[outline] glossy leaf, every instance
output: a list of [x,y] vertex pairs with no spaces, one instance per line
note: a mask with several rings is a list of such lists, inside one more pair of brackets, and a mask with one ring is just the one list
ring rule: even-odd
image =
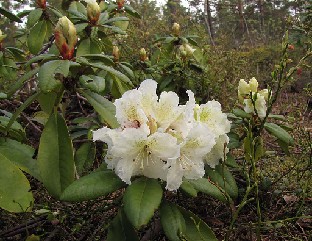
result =
[[4,156],[0,153],[0,166],[1,164],[0,173],[0,207],[10,212],[22,212],[31,211],[32,206],[34,201],[32,194],[30,191],[30,185],[27,179],[19,168],[11,162]]
[[113,220],[110,225],[108,231],[107,240],[105,241],[139,241],[139,239],[133,227],[127,218],[123,210],[120,210],[117,215]]
[[42,66],[41,67],[38,74],[39,86],[42,91],[46,93],[55,90],[61,86],[61,81],[55,78],[55,74],[62,74],[66,78],[69,72],[70,61],[66,60],[54,60],[46,63]]
[[94,92],[99,93],[103,92],[105,89],[105,79],[99,76],[94,75],[90,75],[86,76],[87,75],[82,75],[79,79],[82,86],[89,89]]
[[186,230],[186,226],[184,218],[179,209],[176,205],[169,203],[165,202],[161,205],[160,212],[160,218],[162,226],[167,238],[171,241],[178,241],[182,240],[180,238],[182,237]]
[[192,184],[195,189],[199,191],[215,198],[221,201],[226,203],[227,201],[227,200],[224,193],[213,183],[208,180],[209,179],[203,178],[199,178],[201,179],[192,180],[188,180],[190,184]]
[[293,145],[294,144],[294,140],[289,133],[282,128],[278,125],[273,123],[265,123],[264,126],[267,131],[272,135],[276,137],[278,139],[289,145]]
[[65,189],[61,196],[61,200],[66,201],[82,201],[95,199],[102,196],[105,196],[125,186],[126,185],[115,173],[110,170],[106,171],[94,172],[90,174],[86,175],[75,181]]
[[28,173],[34,177],[39,180],[41,180],[39,171],[37,161],[33,159],[35,151],[32,147],[8,138],[0,138],[0,154],[4,156],[14,164],[24,171]]
[[127,216],[130,221],[134,227],[139,228],[142,226],[147,224],[153,216],[155,211],[159,206],[161,202],[163,191],[160,185],[157,180],[153,179],[145,178],[141,178],[136,180],[126,189],[123,200],[124,204],[124,209]]
[[59,198],[61,194],[74,180],[74,167],[73,148],[72,144],[67,128],[65,121],[62,116],[56,113],[52,113],[42,133],[40,140],[38,155],[38,163],[40,171],[41,176],[43,183],[52,196]]
[[29,13],[27,21],[27,27],[30,28],[34,26],[39,20],[42,15],[43,12],[41,8],[38,8],[33,10]]
[[37,54],[40,50],[42,47],[47,34],[48,28],[46,21],[42,20],[44,21],[39,21],[30,31],[29,35],[27,39],[28,48],[32,54]]
[[108,124],[111,128],[115,128],[119,126],[119,124],[115,116],[116,110],[115,105],[111,102],[102,96],[87,90],[80,90],[81,94],[83,95],[99,114],[104,122]]
[[93,41],[89,38],[82,40],[79,44],[77,50],[77,57],[84,55],[91,54],[99,54],[101,53],[101,49],[97,42]]

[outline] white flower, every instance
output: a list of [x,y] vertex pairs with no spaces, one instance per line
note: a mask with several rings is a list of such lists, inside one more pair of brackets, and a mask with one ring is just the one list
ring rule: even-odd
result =
[[[253,106],[253,101],[250,99],[245,99],[244,102],[245,106],[244,107],[244,111],[247,113],[254,113],[254,115],[257,111],[257,113],[260,118],[264,118],[266,115],[267,108],[266,105],[265,96],[264,96],[259,93],[252,93],[253,98],[254,102],[254,104]],[[256,112],[255,110],[256,108]]]
[[[137,175],[143,175],[152,178],[157,178],[166,179],[166,173],[164,166],[169,158],[176,158],[179,154],[179,145],[177,145],[177,139],[166,133],[155,133],[149,136],[142,129],[127,128],[114,138],[112,147],[110,151],[111,156],[113,156],[114,167],[117,175],[124,181],[129,184],[131,183],[131,177]],[[106,159],[106,163],[111,160]]]
[[213,132],[204,124],[199,123],[191,129],[188,135],[185,139],[183,143],[181,143],[180,155],[177,159],[168,161],[169,168],[167,178],[167,184],[166,188],[169,190],[174,190],[178,189],[182,182],[183,177],[190,179],[197,179],[203,177],[205,173],[203,159],[208,152],[212,149],[215,144],[215,136]]
[[216,143],[212,149],[205,157],[205,161],[209,166],[213,168],[217,165],[218,165],[220,160],[224,161],[224,157],[229,151],[230,150],[226,147],[229,142],[229,138],[228,136],[224,134],[225,135],[220,135],[216,141]]
[[204,123],[213,131],[216,136],[217,137],[221,135],[225,134],[229,132],[231,127],[231,122],[227,119],[227,115],[226,114],[222,112],[220,103],[214,100],[213,101],[209,101],[205,104],[200,105],[198,109],[196,110],[195,111],[195,119],[200,122]]

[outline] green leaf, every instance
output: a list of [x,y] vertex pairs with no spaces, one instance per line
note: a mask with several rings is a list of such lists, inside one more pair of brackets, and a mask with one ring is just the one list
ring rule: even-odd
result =
[[225,165],[220,164],[216,166],[215,169],[209,168],[207,169],[207,173],[212,182],[216,183],[216,184],[224,190],[225,190],[228,195],[233,198],[236,199],[238,195],[238,188],[235,180],[231,173]]
[[235,158],[229,153],[228,153],[226,157],[225,164],[230,167],[235,168],[239,168],[239,166],[236,162]]
[[188,180],[188,181],[195,189],[199,191],[215,198],[225,203],[227,203],[227,200],[224,193],[213,183],[208,180],[209,179],[203,178],[199,178],[201,179],[192,180]]
[[39,180],[41,180],[39,171],[37,163],[37,161],[33,159],[33,158],[35,151],[32,147],[21,143],[11,139],[5,138],[0,138],[0,154],[4,156],[14,164],[24,171],[28,173],[34,177]]
[[41,136],[40,141],[38,155],[38,163],[40,171],[41,176],[43,183],[52,196],[59,198],[61,194],[74,180],[74,167],[73,148],[72,144],[67,128],[65,121],[62,116],[56,113],[52,113],[45,127]]
[[153,179],[145,178],[141,178],[136,180],[126,189],[123,200],[124,202],[124,209],[127,216],[129,220],[134,227],[139,228],[143,225],[146,225],[150,220],[154,214],[155,210],[158,208],[161,202],[163,191],[160,185],[157,180]]
[[276,124],[272,123],[265,123],[264,126],[267,131],[272,135],[276,137],[276,138],[289,145],[293,145],[294,144],[294,140],[289,133],[282,128]]
[[59,98],[57,97],[59,97],[58,93],[52,92],[45,93],[41,92],[37,99],[39,103],[41,108],[45,113],[49,115],[52,113],[54,106],[57,106],[57,103],[56,103]]
[[41,67],[38,74],[39,85],[38,83],[40,89],[45,93],[50,92],[55,90],[61,86],[61,81],[55,78],[55,74],[62,74],[66,78],[69,72],[70,61],[68,60],[54,60],[48,62],[41,66]]
[[42,15],[43,12],[41,8],[37,8],[37,9],[32,10],[29,14],[27,21],[27,28],[30,28],[34,26],[39,20]]
[[117,121],[116,116],[115,118],[116,109],[114,104],[102,96],[92,92],[88,90],[80,90],[80,92],[88,101],[91,104],[101,117],[105,123],[106,122],[111,128],[115,128],[119,127],[119,123]]
[[105,241],[139,241],[139,239],[133,227],[127,218],[123,210],[119,210],[118,214],[117,215],[113,220],[110,225],[108,231],[107,240]]
[[179,207],[180,211],[182,214],[184,218],[186,227],[186,230],[184,234],[185,239],[191,241],[218,241],[213,232],[207,224],[193,213],[184,209],[181,207]]
[[234,108],[236,109],[232,109],[234,110],[232,111],[235,116],[243,118],[251,118],[251,115],[240,109]]
[[0,14],[8,18],[13,21],[20,23],[22,23],[22,20],[20,18],[13,14],[8,10],[2,7],[0,7]]
[[0,207],[10,212],[22,212],[31,211],[34,200],[31,192],[29,192],[30,188],[30,185],[27,179],[19,168],[12,163],[4,156],[0,153],[0,166],[1,164],[0,173]]
[[87,168],[90,168],[94,161],[95,157],[95,153],[96,149],[95,148],[94,143],[90,142],[85,142],[87,143],[83,143],[76,152],[75,155],[75,161],[76,169],[79,175],[81,175],[83,171]]
[[134,17],[139,18],[141,18],[140,14],[129,5],[124,5],[124,10],[129,14]]
[[278,139],[277,142],[281,148],[285,153],[285,154],[289,156],[290,154],[289,150],[289,146],[288,143],[283,142],[282,140]]
[[[15,121],[13,123],[8,131],[9,136],[10,136],[15,139],[19,141],[24,141],[26,138],[26,134],[24,129],[19,123]],[[7,132],[7,128],[6,128],[10,120],[10,118],[4,116],[0,116],[0,132],[4,133],[6,136]]]
[[131,68],[129,68],[126,64],[120,63],[119,67],[120,66],[124,71],[124,74],[125,72],[127,76],[132,79],[135,79],[135,76]]
[[118,27],[117,26],[103,25],[104,29],[105,28],[111,29],[114,33],[122,35],[126,35],[127,33]]
[[192,197],[196,197],[197,195],[198,190],[196,190],[192,184],[187,180],[183,180],[183,182],[180,187],[181,190],[187,194]]
[[114,63],[112,59],[108,56],[103,54],[85,54],[79,57],[83,57],[89,60],[100,60],[100,62],[110,66],[114,65]]
[[29,35],[27,39],[27,44],[29,49],[32,54],[36,54],[39,52],[43,45],[44,41],[46,37],[47,31],[48,29],[46,21],[42,20],[44,21],[39,21],[30,31]]
[[82,201],[95,199],[102,196],[105,196],[127,185],[112,171],[108,170],[109,171],[102,171],[94,172],[90,174],[86,175],[75,181],[64,190],[61,196],[61,200],[66,201]]
[[79,79],[82,86],[89,89],[94,92],[99,93],[103,92],[105,89],[105,79],[99,76],[92,75],[86,76],[87,75],[82,75]]
[[89,54],[99,54],[101,53],[101,49],[97,42],[92,40],[93,39],[88,38],[83,40],[79,43],[77,50],[77,54],[76,55],[77,57]]
[[265,152],[263,144],[263,141],[261,137],[259,136],[254,139],[254,160],[257,161],[263,156]]
[[184,218],[179,209],[176,205],[169,203],[165,202],[161,205],[160,210],[160,218],[162,226],[167,238],[171,241],[178,241],[182,240],[180,238],[182,237],[186,230],[186,226]]

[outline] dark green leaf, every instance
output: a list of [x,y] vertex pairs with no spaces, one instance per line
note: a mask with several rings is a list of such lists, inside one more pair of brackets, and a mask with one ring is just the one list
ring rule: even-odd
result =
[[37,8],[37,9],[32,10],[29,14],[27,21],[27,28],[30,28],[34,26],[39,20],[42,15],[43,12],[41,8]]
[[289,145],[293,145],[294,144],[294,140],[289,133],[282,128],[276,124],[272,123],[265,123],[264,126],[267,131],[272,135],[276,137],[278,139]]
[[0,173],[0,207],[10,212],[22,212],[31,211],[34,200],[31,192],[29,192],[30,188],[30,185],[27,179],[19,168],[12,163],[4,156],[0,153],[0,166],[1,164]]
[[153,179],[145,178],[141,178],[136,180],[126,189],[123,200],[124,202],[124,209],[127,216],[129,220],[134,227],[139,228],[143,225],[146,225],[150,220],[154,214],[154,213],[159,206],[161,202],[163,191],[160,185],[157,180]]
[[82,75],[79,79],[82,86],[89,89],[94,92],[99,93],[103,92],[105,89],[105,79],[99,76],[92,75],[86,76],[87,75]]
[[90,142],[85,142],[87,143],[83,143],[76,152],[75,155],[75,161],[76,169],[79,175],[81,175],[84,170],[91,167],[94,161],[95,157],[95,151],[96,151],[94,143]]
[[[19,123],[15,121],[11,126],[8,132],[9,136],[10,136],[15,139],[19,141],[24,141],[26,138],[26,134],[24,129]],[[7,134],[7,130],[6,126],[7,126],[10,120],[10,118],[4,116],[0,116],[0,132],[4,133],[5,135]]]
[[103,120],[105,122],[112,128],[117,128],[119,125],[115,116],[116,110],[115,105],[111,102],[102,96],[87,90],[80,90],[81,94],[83,95],[99,114]]
[[66,201],[82,201],[95,199],[102,196],[105,196],[127,185],[113,172],[109,170],[110,171],[104,171],[94,172],[90,174],[86,175],[75,181],[64,190],[61,196],[61,200]]
[[127,218],[123,210],[119,210],[118,214],[117,215],[113,220],[110,225],[108,231],[107,240],[105,241],[139,241],[139,239],[133,227]]
[[141,18],[140,14],[129,5],[125,5],[124,8],[125,11],[132,16],[137,18]]
[[39,21],[30,31],[29,35],[27,39],[28,48],[32,54],[36,54],[39,52],[43,45],[44,41],[46,37],[47,31],[48,29],[46,21],[42,20],[44,21]]
[[235,116],[243,118],[251,118],[251,115],[240,109],[234,108],[236,109],[232,109],[234,110],[232,111]]
[[52,196],[59,198],[62,192],[74,181],[74,164],[73,149],[72,144],[67,128],[65,121],[62,116],[56,113],[52,113],[45,127],[41,136],[40,141],[38,155],[38,164],[40,171],[41,176],[43,183]]
[[77,57],[90,54],[99,54],[101,53],[101,49],[97,42],[96,42],[89,38],[82,40],[79,44],[77,49],[77,53],[76,55]]
[[55,90],[61,86],[61,81],[55,78],[55,74],[60,73],[58,74],[62,74],[66,78],[69,72],[70,61],[68,60],[54,60],[48,62],[41,66],[41,67],[38,74],[39,85],[38,83],[40,89],[44,92],[50,92]]
[[13,14],[8,10],[2,7],[0,7],[0,14],[8,18],[13,21],[20,23],[22,23],[22,20],[20,18]]
[[160,210],[160,218],[162,226],[167,238],[171,241],[178,241],[182,240],[180,238],[182,237],[186,230],[186,226],[185,221],[183,216],[176,205],[169,203],[165,202],[161,205]]
[[180,187],[181,190],[187,194],[192,197],[196,197],[197,195],[198,190],[196,190],[192,184],[187,180],[183,180],[183,182]]

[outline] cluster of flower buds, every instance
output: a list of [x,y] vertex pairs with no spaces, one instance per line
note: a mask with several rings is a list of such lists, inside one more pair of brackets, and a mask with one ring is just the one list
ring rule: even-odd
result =
[[75,46],[77,42],[77,36],[76,29],[73,23],[65,16],[61,17],[63,18],[60,18],[55,28],[54,34],[55,38],[55,43],[63,59],[72,59],[73,57]]
[[96,25],[99,19],[101,11],[100,7],[96,0],[85,0],[86,3],[87,1],[87,14],[89,22],[93,25]]
[[267,108],[266,103],[267,102],[269,97],[268,94],[268,89],[265,89],[258,91],[258,81],[253,77],[248,83],[243,79],[242,78],[239,82],[238,91],[238,97],[241,102],[244,103],[244,110],[246,113],[250,113],[257,114],[260,118],[264,118],[266,115]]
[[191,57],[196,49],[192,48],[189,44],[182,44],[184,45],[180,45],[179,49],[181,56],[185,58],[186,57]]
[[44,9],[46,9],[46,0],[36,0],[37,5],[41,8]]
[[228,151],[227,145],[229,141],[227,134],[230,130],[230,122],[227,118],[226,114],[222,112],[220,103],[213,100],[201,105],[196,104],[193,92],[188,90],[189,101],[184,105],[180,105],[178,95],[173,92],[162,92],[159,97],[156,93],[157,85],[156,81],[149,79],[143,81],[138,89],[129,90],[119,99],[115,100],[116,112],[116,117],[121,127],[114,129],[104,127],[93,132],[93,141],[99,140],[107,143],[108,149],[105,159],[109,169],[114,169],[117,175],[129,185],[132,177],[141,175],[166,181],[166,189],[173,191],[179,188],[184,179],[198,179],[203,177],[205,173],[205,164],[215,167]]

